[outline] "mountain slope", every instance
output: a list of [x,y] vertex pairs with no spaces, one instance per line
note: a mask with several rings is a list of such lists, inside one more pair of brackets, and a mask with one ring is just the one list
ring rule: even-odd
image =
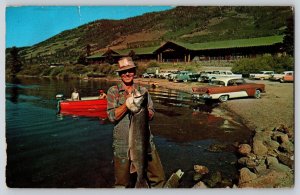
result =
[[220,7],[214,6],[206,7],[202,6],[200,7],[176,7],[170,10],[158,12],[149,13],[139,16],[121,20],[98,20],[78,27],[74,29],[65,31],[51,38],[33,46],[23,50],[22,56],[32,63],[42,63],[76,61],[80,55],[85,55],[87,45],[90,45],[92,52],[109,47],[113,49],[118,49],[144,47],[160,45],[163,42],[168,40],[190,43],[199,43],[224,40],[252,38],[278,35],[282,35],[286,26],[286,19],[293,14],[290,7]]

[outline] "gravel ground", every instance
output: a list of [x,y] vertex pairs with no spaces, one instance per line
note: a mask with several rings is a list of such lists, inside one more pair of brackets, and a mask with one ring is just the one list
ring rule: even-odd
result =
[[[256,130],[260,130],[272,128],[276,127],[282,124],[293,129],[294,125],[294,113],[295,109],[294,102],[294,83],[283,83],[267,81],[254,81],[257,83],[264,83],[266,86],[266,93],[262,94],[261,99],[255,99],[251,98],[241,99],[232,100],[225,103],[224,106],[225,107],[242,117],[244,121],[247,126]],[[253,82],[252,80],[248,82]]]
[[[263,93],[261,99],[248,98],[236,99],[229,100],[228,102],[222,103],[221,106],[235,113],[240,116],[248,127],[256,131],[262,130],[268,128],[274,128],[282,124],[293,129],[294,129],[294,87],[294,83],[283,83],[268,81],[258,81],[246,80],[249,82],[264,83],[266,86],[266,93]],[[170,82],[164,79],[140,79],[140,78],[136,81],[146,84],[158,84],[159,87],[164,87],[188,92],[192,92],[191,88],[194,86],[208,85],[201,83],[196,82],[190,83],[178,83]]]

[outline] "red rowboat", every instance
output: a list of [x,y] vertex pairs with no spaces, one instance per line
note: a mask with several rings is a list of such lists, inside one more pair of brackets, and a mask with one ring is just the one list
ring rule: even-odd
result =
[[78,101],[73,101],[69,99],[65,100],[62,100],[58,101],[58,105],[59,113],[65,115],[74,115],[79,116],[94,117],[98,117],[103,119],[107,118],[107,111],[106,113],[107,105],[107,100],[105,99],[98,99],[98,97],[85,97]]

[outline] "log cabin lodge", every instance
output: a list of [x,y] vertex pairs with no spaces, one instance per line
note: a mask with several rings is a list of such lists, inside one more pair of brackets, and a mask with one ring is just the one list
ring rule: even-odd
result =
[[113,50],[109,48],[105,51],[96,53],[85,58],[89,64],[98,64],[109,61],[108,59],[114,63],[124,56],[133,56],[129,54],[134,54],[136,61],[178,62],[183,62],[188,63],[194,61],[230,61],[242,58],[254,58],[257,56],[265,54],[277,55],[283,53],[282,48],[283,36],[272,36],[268,37],[264,37],[247,39],[230,40],[202,43],[184,43],[169,41],[160,46],[118,50]]

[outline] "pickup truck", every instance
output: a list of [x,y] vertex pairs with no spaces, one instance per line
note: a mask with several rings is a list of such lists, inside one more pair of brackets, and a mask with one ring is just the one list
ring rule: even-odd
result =
[[270,79],[270,78],[274,73],[275,75],[274,71],[261,71],[258,73],[252,73],[249,75],[249,79],[257,79],[261,80]]
[[209,82],[213,79],[226,78],[242,78],[242,75],[240,74],[235,74],[228,70],[224,70],[226,71],[218,71],[206,72],[200,73],[201,75],[199,79],[198,80],[198,81],[203,82]]
[[285,82],[286,81],[292,81],[294,80],[289,77],[293,77],[293,71],[284,71],[283,73],[279,74],[273,74],[270,78],[270,80],[275,81]]

